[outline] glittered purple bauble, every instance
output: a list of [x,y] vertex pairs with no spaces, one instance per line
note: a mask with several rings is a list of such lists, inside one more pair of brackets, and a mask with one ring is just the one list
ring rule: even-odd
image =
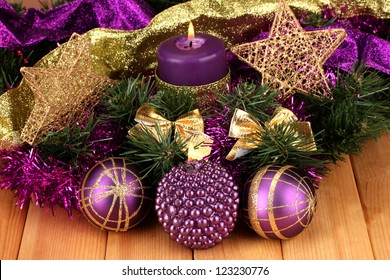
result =
[[310,179],[306,176],[302,176],[300,170],[292,166],[279,166],[271,165],[260,169],[246,187],[244,197],[244,211],[250,225],[261,237],[272,239],[287,239],[295,236],[302,232],[310,223],[316,207],[316,197],[315,190]]
[[218,163],[202,161],[189,161],[174,168],[163,177],[158,186],[155,206],[159,221],[162,225],[165,232],[169,233],[170,238],[187,247],[194,249],[204,249],[212,247],[219,243],[228,236],[233,229],[237,218],[237,212],[239,201],[238,187],[234,182],[232,176],[222,167]]
[[123,158],[109,158],[99,162],[85,174],[81,188],[79,192],[80,208],[87,219],[95,225],[104,230],[117,231],[125,231],[137,225],[144,219],[151,207],[152,203],[152,199],[150,195],[151,187],[145,186],[143,180],[138,176],[136,168]]

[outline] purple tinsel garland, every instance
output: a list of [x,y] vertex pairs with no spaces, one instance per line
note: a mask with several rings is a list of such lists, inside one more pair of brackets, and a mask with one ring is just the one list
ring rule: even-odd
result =
[[78,160],[78,166],[73,168],[71,164],[62,162],[51,157],[43,159],[37,148],[28,147],[24,147],[17,150],[0,150],[0,190],[7,189],[14,191],[18,199],[17,204],[21,209],[30,198],[34,199],[36,204],[42,207],[48,206],[52,208],[57,205],[65,208],[69,216],[72,216],[72,209],[79,209],[77,194],[80,185],[85,172],[98,162],[119,149],[125,139],[126,131],[125,127],[119,127],[115,122],[107,122],[103,123],[98,123],[92,132],[87,144],[92,156],[81,156]]
[[229,174],[231,174],[238,185],[243,185],[246,177],[242,175],[245,171],[245,167],[238,162],[229,161],[225,158],[234,145],[237,139],[231,138],[228,136],[229,132],[229,116],[231,115],[228,108],[225,108],[225,114],[218,110],[212,109],[210,113],[214,116],[204,120],[204,133],[208,135],[213,141],[211,146],[212,150],[210,154],[206,159],[219,163],[229,171]]
[[61,162],[51,157],[45,160],[40,156],[37,149],[33,148],[21,149],[23,150],[10,151],[0,150],[0,159],[2,163],[0,166],[0,189],[8,189],[14,191],[18,199],[17,204],[22,208],[28,202],[30,198],[35,200],[35,204],[41,207],[53,207],[58,205],[66,209],[70,217],[72,213],[72,209],[78,209],[77,194],[81,179],[80,176],[75,176],[70,165]]

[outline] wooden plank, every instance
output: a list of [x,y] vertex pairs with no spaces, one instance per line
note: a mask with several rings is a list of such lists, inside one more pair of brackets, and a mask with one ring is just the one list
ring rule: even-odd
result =
[[106,259],[114,260],[119,259],[140,259],[144,260],[148,259],[155,260],[170,260],[175,259],[188,260],[192,260],[192,251],[178,244],[174,241],[170,239],[168,234],[164,232],[162,227],[158,222],[155,212],[151,211],[142,223],[126,232],[122,233],[118,233],[110,232],[108,236]]
[[280,241],[263,239],[258,235],[243,222],[241,217],[235,228],[229,237],[214,247],[206,250],[194,250],[194,259],[199,260],[204,260],[221,259],[225,260],[232,259],[248,260],[259,259],[269,259],[278,260],[282,259],[282,253]]
[[6,190],[0,192],[0,259],[4,260],[7,259],[17,259],[19,248],[21,241],[28,208],[28,203],[22,210],[15,205],[17,200],[15,197],[13,192]]
[[355,183],[352,169],[349,158],[345,162],[341,162],[338,166],[332,166],[331,172],[321,183],[318,193],[318,201],[317,210],[311,225],[301,234],[294,238],[282,242],[283,255],[284,259],[373,259],[373,254],[361,204]]
[[53,216],[51,209],[45,208],[41,208],[31,204],[28,213],[23,236],[20,248],[18,259],[98,259],[104,259],[107,239],[107,233],[100,230],[92,225],[80,214],[75,213],[74,217],[71,220],[64,209],[60,208],[56,208]]
[[366,221],[374,253],[375,259],[390,259],[390,181],[390,135],[384,135],[378,142],[370,142],[365,145],[365,150],[361,155],[352,157],[352,161],[360,196],[365,213]]

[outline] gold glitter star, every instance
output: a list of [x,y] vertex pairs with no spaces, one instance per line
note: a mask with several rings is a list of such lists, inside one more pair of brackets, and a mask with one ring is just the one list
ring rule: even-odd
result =
[[328,91],[329,87],[322,67],[324,63],[332,54],[343,41],[347,35],[344,29],[335,29],[312,31],[304,31],[292,11],[284,0],[281,0],[277,10],[273,24],[268,38],[266,39],[235,46],[230,50],[243,61],[247,63],[257,70],[262,73],[262,80],[263,84],[267,84],[273,89],[281,92],[286,97],[292,95],[296,92],[311,93],[317,95]]
[[72,122],[80,122],[86,119],[87,112],[91,111],[98,101],[102,87],[107,86],[113,81],[104,76],[94,73],[92,67],[91,42],[87,37],[74,34],[66,45],[62,53],[54,67],[49,68],[37,67],[23,67],[21,71],[27,84],[31,89],[35,97],[35,103],[32,111],[22,131],[21,140],[32,145],[38,143],[46,135],[48,131],[59,131]]

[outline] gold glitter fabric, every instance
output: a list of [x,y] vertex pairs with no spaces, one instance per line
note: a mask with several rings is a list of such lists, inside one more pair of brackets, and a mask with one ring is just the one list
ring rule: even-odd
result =
[[329,92],[329,87],[323,69],[323,65],[325,62],[343,41],[347,35],[344,29],[332,29],[306,32],[300,25],[292,11],[284,0],[282,0],[279,5],[268,39],[261,40],[232,47],[231,51],[235,54],[243,61],[247,63],[257,70],[262,73],[262,80],[263,84],[268,84],[271,89],[281,92],[286,97],[295,93],[295,92],[319,94]]
[[[261,144],[262,142],[261,136],[265,133],[264,129],[254,116],[240,109],[236,109],[233,115],[229,131],[229,137],[238,138],[238,140],[226,157],[227,160],[234,160],[246,154]],[[293,112],[283,107],[278,107],[274,112],[271,120],[264,125],[269,129],[275,129],[276,126],[284,124],[292,127],[296,132],[296,136],[303,136],[307,140],[306,145],[300,145],[301,143],[297,142],[296,144],[300,149],[308,151],[317,150],[310,122],[300,122]]]
[[130,129],[128,133],[131,137],[137,137],[140,131],[147,130],[157,141],[161,141],[160,137],[165,137],[172,132],[173,127],[176,134],[180,135],[181,140],[186,143],[185,151],[191,146],[191,158],[200,160],[204,157],[210,155],[212,141],[204,132],[204,122],[199,109],[197,109],[182,115],[175,121],[169,121],[159,112],[149,105],[145,103],[136,111],[135,121],[138,122],[135,126]]
[[86,111],[91,111],[93,107],[97,104],[100,94],[100,88],[110,84],[111,80],[102,75],[98,75],[92,72],[92,62],[90,52],[90,38],[73,35],[56,64],[53,68],[34,67],[22,68],[21,71],[25,80],[35,96],[35,103],[32,111],[21,134],[21,140],[32,145],[38,143],[46,135],[48,131],[58,131],[67,125],[72,122],[82,122],[86,117]]
[[[127,76],[136,75],[141,72],[147,74],[152,74],[157,62],[156,51],[159,44],[172,36],[186,33],[188,22],[192,19],[197,32],[211,34],[222,39],[228,47],[250,41],[254,37],[260,33],[268,31],[278,4],[280,0],[193,0],[182,4],[174,6],[157,15],[146,28],[128,32],[116,30],[102,29],[94,29],[82,35],[82,37],[91,39],[91,47],[93,67],[94,72],[116,79]],[[18,135],[23,128],[31,112],[34,102],[34,95],[26,83],[22,82],[18,88],[7,92],[0,97],[0,140],[17,141]],[[368,0],[352,0],[347,2],[339,0],[296,0],[288,2],[297,15],[304,13],[319,13],[323,5],[330,5],[340,13],[340,17],[347,17],[364,14],[382,18],[390,17],[390,8],[387,0],[372,1]],[[54,67],[60,56],[67,48],[68,43],[62,45],[47,55],[34,66],[46,68]]]

